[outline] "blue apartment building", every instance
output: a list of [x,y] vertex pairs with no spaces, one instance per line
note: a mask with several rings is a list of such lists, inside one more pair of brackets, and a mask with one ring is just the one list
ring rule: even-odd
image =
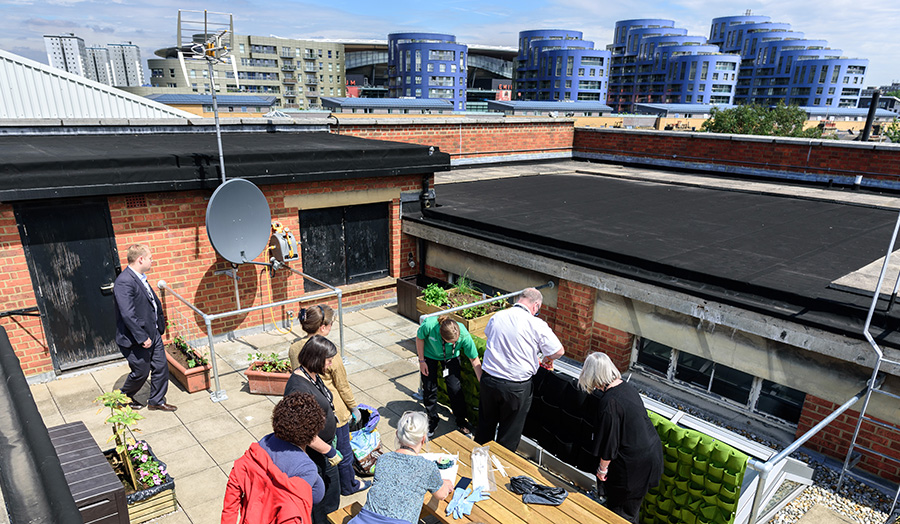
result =
[[869,60],[843,57],[841,50],[829,48],[826,40],[808,39],[803,34],[791,30],[790,24],[771,22],[768,16],[732,16],[712,19],[709,41],[722,46],[723,51],[740,53],[741,59],[738,85],[735,94],[735,104],[753,103],[771,106],[783,100],[786,104],[822,108],[844,108],[857,107],[864,84]]
[[454,110],[463,112],[466,108],[467,62],[467,46],[457,43],[454,35],[434,33],[394,33],[388,35],[388,96],[393,98],[442,99],[452,102]]
[[607,97],[607,81],[611,54],[607,51],[594,49],[594,42],[583,40],[583,33],[579,31],[561,30],[530,30],[519,33],[519,53],[516,59],[514,85],[515,98],[519,100],[550,101],[591,101],[604,102]]
[[716,17],[712,21],[709,37],[687,35],[687,30],[676,28],[673,19],[644,19],[624,20],[616,23],[613,43],[607,46],[612,58],[607,103],[617,112],[632,112],[635,104],[711,104],[715,105],[748,104],[774,105],[781,101],[790,105],[825,108],[856,108],[864,85],[868,60],[843,57],[841,51],[829,48],[826,40],[809,40],[804,34],[792,30],[790,24],[774,22],[767,16],[747,16]]
[[606,48],[611,52],[612,60],[609,85],[608,104],[618,112],[633,112],[635,103],[668,104],[733,104],[740,58],[737,54],[723,53],[719,46],[708,42],[706,37],[689,35],[685,29],[674,27],[674,20],[658,19],[635,19],[616,22],[613,42]]

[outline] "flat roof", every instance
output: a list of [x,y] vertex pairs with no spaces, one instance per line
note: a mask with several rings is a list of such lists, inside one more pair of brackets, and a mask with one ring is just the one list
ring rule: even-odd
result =
[[[0,149],[3,153],[3,161],[0,165],[0,201],[9,202],[38,199],[204,189],[213,189],[220,184],[218,148],[214,132],[157,132],[151,127],[145,133],[129,134],[55,135],[0,135]],[[361,138],[315,131],[281,132],[265,128],[255,133],[229,127],[222,135],[227,178],[244,178],[261,185],[320,180],[340,180],[431,173],[450,169],[450,156],[428,146]]]
[[527,101],[523,100],[509,101],[487,100],[489,108],[496,109],[554,111],[596,111],[613,112],[612,108],[604,103],[599,101]]
[[368,98],[346,97],[321,97],[322,105],[326,107],[354,108],[373,109],[389,108],[398,109],[423,109],[446,110],[453,110],[454,106],[452,100],[443,99],[413,98]]
[[[436,207],[423,210],[423,218],[405,217],[432,226],[652,284],[860,339],[871,298],[831,287],[831,282],[883,256],[899,211],[839,201],[770,194],[732,188],[687,186],[680,184],[616,178],[592,174],[555,174],[443,184],[437,188]],[[900,346],[900,338],[896,331],[900,307],[888,315],[887,329],[879,337],[895,347]],[[879,312],[873,325],[885,325],[883,314]]]
[[[198,105],[212,105],[212,95],[192,94],[149,94],[146,98],[168,105],[173,104]],[[262,106],[267,107],[273,105],[277,98],[273,96],[239,95],[217,95],[217,104],[225,105],[254,106]]]

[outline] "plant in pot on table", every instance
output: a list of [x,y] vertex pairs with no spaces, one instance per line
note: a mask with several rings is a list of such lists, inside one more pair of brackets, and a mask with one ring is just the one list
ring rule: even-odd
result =
[[172,342],[166,345],[166,357],[170,373],[184,388],[189,393],[210,389],[210,372],[211,368],[208,357],[191,346],[179,333],[173,337]]
[[[417,301],[417,310],[421,313],[428,314],[480,301],[490,297],[473,286],[471,280],[464,276],[460,276],[452,287],[448,290],[435,283],[429,285],[423,290],[423,294]],[[509,307],[509,303],[503,299],[451,313],[450,318],[462,323],[469,333],[475,336],[483,336],[485,327],[490,318],[495,312]]]
[[108,408],[110,413],[105,422],[112,426],[112,435],[106,442],[115,442],[115,447],[103,453],[126,488],[126,497],[130,519],[134,523],[142,522],[176,510],[177,505],[174,493],[174,480],[168,473],[165,464],[159,461],[146,441],[134,439],[133,433],[139,431],[134,424],[145,418],[130,407],[131,398],[117,390],[96,397],[94,402],[100,405],[99,413]]
[[285,358],[280,358],[278,354],[272,353],[267,355],[257,352],[248,354],[250,365],[245,374],[248,380],[250,393],[272,395],[283,395],[285,387],[292,371],[289,361]]

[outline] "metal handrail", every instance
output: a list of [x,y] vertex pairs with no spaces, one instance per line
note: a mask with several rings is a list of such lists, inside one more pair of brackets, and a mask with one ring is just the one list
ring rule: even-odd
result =
[[[492,297],[475,302],[451,308],[432,313],[420,315],[419,321],[420,325],[425,319],[467,309],[481,305],[494,302],[522,294],[528,287],[521,290],[494,297]],[[538,290],[546,288],[554,288],[555,286],[554,281],[548,281],[547,283],[533,288]]]
[[769,475],[776,465],[784,460],[798,449],[807,441],[818,433],[862,398],[868,389],[863,389],[833,412],[776,455],[764,463],[752,458],[748,459],[748,467],[760,472],[757,486],[748,522],[753,523],[757,521],[759,509],[761,504],[767,481]]
[[341,290],[291,268],[285,265],[279,265],[330,289],[330,290],[311,295],[305,295],[295,298],[221,313],[207,314],[195,306],[168,285],[165,280],[159,280],[157,284],[158,288],[172,294],[177,299],[186,305],[205,320],[210,355],[210,359],[215,387],[215,391],[209,394],[213,403],[228,399],[226,392],[221,387],[217,367],[212,328],[212,322],[215,320],[294,303],[311,301],[316,299],[337,296],[340,334],[341,349],[343,357],[343,326]]

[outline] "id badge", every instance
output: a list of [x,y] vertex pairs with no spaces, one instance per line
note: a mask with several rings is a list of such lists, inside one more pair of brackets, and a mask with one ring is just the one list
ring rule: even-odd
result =
[[449,375],[449,369],[446,367],[444,367],[442,371],[442,376],[443,378],[447,378]]

